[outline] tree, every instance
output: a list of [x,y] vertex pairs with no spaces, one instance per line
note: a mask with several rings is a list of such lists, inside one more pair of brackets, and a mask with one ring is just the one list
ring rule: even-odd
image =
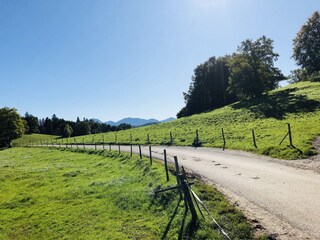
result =
[[299,65],[303,68],[306,69],[309,74],[320,71],[320,15],[319,11],[316,11],[301,28],[296,37],[293,41],[293,57],[297,63]]
[[9,108],[5,107],[0,109],[0,147],[10,147],[11,145],[11,141],[18,138],[22,136],[26,129],[26,123],[17,112],[15,108]]
[[86,135],[91,134],[91,126],[89,122],[90,121],[82,121],[78,122],[75,126],[74,133],[75,136],[83,135]]
[[192,80],[187,93],[184,93],[184,97],[186,106],[181,109],[177,116],[178,117],[188,116],[194,114],[199,113],[223,106],[236,100],[235,95],[227,93],[229,70],[227,64],[230,57],[226,56],[224,57],[218,57],[220,58],[212,57],[205,62],[197,66],[194,71],[194,75],[192,76]]
[[274,66],[274,61],[276,61],[279,55],[273,51],[273,40],[264,36],[255,41],[249,40],[243,41],[238,48],[237,53],[234,53],[228,64],[230,72],[229,83],[230,85],[228,89],[229,92],[237,95],[241,99],[261,96],[263,92],[277,88],[279,81],[285,79],[285,78],[279,69]]
[[68,138],[72,135],[73,131],[72,127],[68,124],[65,124],[65,126],[63,130],[63,137],[67,137]]
[[27,125],[27,128],[26,133],[29,134],[33,133],[37,133],[41,132],[39,130],[39,123],[38,118],[27,112],[26,113],[24,118],[22,118],[26,121]]

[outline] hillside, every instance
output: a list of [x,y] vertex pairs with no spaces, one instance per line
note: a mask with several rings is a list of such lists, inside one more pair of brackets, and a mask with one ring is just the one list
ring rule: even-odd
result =
[[12,145],[14,146],[21,145],[27,145],[33,142],[40,142],[42,141],[44,143],[48,141],[49,142],[53,141],[53,140],[61,137],[56,135],[40,134],[25,134],[20,138],[12,141]]
[[[164,123],[122,131],[94,135],[90,135],[69,139],[69,143],[73,141],[80,143],[84,142],[89,143],[97,142],[135,144],[145,144],[149,143],[158,145],[170,143],[170,132],[172,133],[173,141],[173,145],[187,146],[191,146],[194,140],[196,130],[199,130],[199,138],[202,142],[202,146],[223,148],[222,127],[225,135],[226,148],[233,149],[244,150],[279,158],[288,159],[292,159],[305,158],[316,153],[313,148],[312,143],[316,137],[320,135],[320,82],[301,82],[296,84],[291,84],[285,87],[269,92],[269,94],[256,99],[234,103],[228,106],[205,113],[179,119],[168,123]],[[290,123],[292,134],[293,146],[290,146],[288,137],[280,144],[288,131],[287,123]],[[253,145],[252,130],[254,130],[257,148]]]

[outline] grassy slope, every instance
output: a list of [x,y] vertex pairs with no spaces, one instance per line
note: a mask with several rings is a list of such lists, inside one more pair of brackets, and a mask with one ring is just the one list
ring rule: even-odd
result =
[[[183,202],[178,202],[178,194],[172,191],[154,198],[152,192],[158,186],[175,185],[174,177],[167,183],[162,165],[156,162],[150,167],[148,159],[140,160],[136,156],[120,155],[114,152],[104,151],[90,151],[78,150],[79,152],[64,151],[52,149],[26,148],[12,148],[0,152],[0,239],[159,239],[164,236],[168,239],[177,239],[184,216],[184,209]],[[194,188],[209,207],[213,214],[230,235],[232,239],[252,239],[252,233],[249,225],[245,220],[242,214],[227,203],[221,195],[213,188],[197,183]],[[208,223],[201,220],[199,227],[192,235],[192,239],[223,239]],[[182,233],[185,239],[190,235],[187,225],[190,217],[188,213]]]
[[41,134],[25,134],[20,138],[12,141],[13,146],[18,145],[27,145],[32,142],[36,142],[39,143],[40,141],[44,141],[43,142],[48,140],[50,142],[55,139],[59,138],[60,136],[53,135]]
[[[244,150],[272,156],[277,158],[290,159],[304,158],[309,156],[315,154],[311,143],[316,137],[320,135],[320,83],[303,82],[296,84],[292,84],[286,87],[272,91],[266,96],[256,99],[237,103],[209,112],[179,119],[171,122],[121,131],[117,132],[117,141],[121,143],[130,143],[130,135],[132,133],[133,143],[138,144],[145,144],[147,141],[147,134],[149,134],[151,144],[166,144],[170,141],[169,133],[172,132],[174,140],[174,145],[191,145],[194,139],[196,130],[199,129],[199,136],[204,146],[211,147],[222,147],[223,143],[221,135],[221,128],[224,128],[227,148]],[[114,133],[106,133],[75,138],[78,143],[84,141],[88,143],[94,142],[114,142],[116,138]],[[280,145],[278,145],[287,132],[287,127],[286,123],[290,123],[292,131],[294,148],[287,145],[289,144],[288,138]],[[252,134],[252,129],[254,129],[258,148],[253,147]],[[69,142],[75,141],[72,137]]]
[[[174,145],[185,146],[191,146],[195,136],[195,131],[199,129],[199,137],[205,147],[223,147],[223,142],[220,129],[224,128],[226,143],[226,148],[250,151],[257,153],[285,159],[292,159],[305,158],[315,154],[312,143],[315,138],[320,135],[320,83],[302,82],[272,91],[267,95],[260,98],[235,103],[225,107],[209,112],[179,119],[171,122],[131,129],[129,130],[84,136],[68,139],[69,143],[77,142],[80,143],[84,142],[88,143],[99,142],[113,143],[115,142],[128,144],[130,141],[130,133],[132,136],[132,144],[147,144],[147,134],[149,134],[150,143],[159,145],[168,144],[170,141],[170,132],[172,132]],[[293,136],[293,143],[294,147],[289,146],[288,137],[280,146],[279,144],[287,132],[287,123],[290,123]],[[34,135],[27,135],[23,138],[14,142],[24,144]],[[257,148],[254,147],[252,137],[252,129],[254,129],[257,143]],[[47,138],[44,134],[41,139],[51,141],[52,137]],[[56,141],[66,143],[66,139],[61,139]],[[40,140],[39,135],[35,135],[36,141]]]

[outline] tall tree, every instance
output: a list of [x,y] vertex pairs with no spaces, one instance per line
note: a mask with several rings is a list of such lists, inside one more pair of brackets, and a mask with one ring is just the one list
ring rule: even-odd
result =
[[10,147],[11,145],[11,141],[18,138],[22,136],[26,129],[26,123],[17,112],[15,108],[9,108],[5,107],[0,109],[0,147]]
[[319,11],[315,11],[312,15],[308,20],[301,28],[296,37],[293,41],[293,57],[296,61],[302,68],[307,70],[310,75],[315,72],[320,71],[320,15]]
[[68,138],[72,135],[73,131],[72,127],[68,124],[65,124],[63,131],[63,137],[67,137]]
[[197,66],[192,77],[192,80],[187,93],[184,93],[184,97],[186,105],[177,115],[178,119],[179,117],[188,116],[194,114],[199,113],[223,106],[235,100],[235,95],[227,93],[229,70],[227,64],[229,57],[228,56],[218,58],[212,57],[205,62]]
[[23,119],[25,120],[27,124],[27,128],[26,133],[30,134],[33,133],[37,133],[41,132],[39,130],[39,123],[38,118],[27,112],[26,113]]
[[279,69],[274,66],[274,62],[277,60],[279,55],[273,51],[273,40],[264,36],[255,41],[249,40],[244,40],[238,48],[237,53],[234,53],[228,64],[230,70],[229,85],[228,92],[236,94],[240,99],[255,97],[262,95],[263,92],[277,88],[279,80],[286,79]]

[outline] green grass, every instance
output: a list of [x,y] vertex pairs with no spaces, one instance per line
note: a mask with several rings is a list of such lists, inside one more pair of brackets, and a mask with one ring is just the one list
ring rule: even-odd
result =
[[[162,239],[178,239],[179,234],[183,239],[223,239],[212,224],[201,219],[197,228],[193,230],[189,228],[190,212],[184,217],[184,203],[179,201],[178,193],[174,191],[163,193],[154,198],[153,192],[158,186],[162,188],[175,185],[175,177],[171,175],[171,181],[166,183],[164,169],[162,164],[155,162],[150,167],[148,159],[141,160],[136,156],[130,157],[126,154],[120,155],[113,151],[73,150],[61,150],[46,148],[12,148],[0,152],[0,239]],[[232,239],[253,239],[250,226],[243,215],[226,201],[223,196],[212,187],[204,185],[196,181],[194,189],[204,201],[214,216],[226,230]]]
[[[231,149],[250,151],[256,153],[283,159],[293,159],[306,158],[316,154],[311,142],[320,135],[320,82],[301,82],[296,84],[291,84],[286,87],[275,90],[259,98],[235,103],[225,107],[209,112],[179,119],[171,122],[136,128],[128,130],[101,134],[89,135],[73,138],[56,140],[57,142],[80,143],[84,142],[87,143],[101,142],[112,143],[116,142],[126,144],[144,144],[165,145],[170,143],[170,132],[172,132],[174,145],[185,146],[191,146],[194,140],[196,130],[199,130],[199,137],[202,142],[202,146],[222,148],[223,144],[221,129],[224,129],[226,144],[226,148]],[[292,132],[293,142],[293,146],[290,146],[287,137],[280,146],[279,144],[288,131],[286,123],[290,123]],[[252,138],[252,129],[254,129],[256,138],[257,148],[255,148]],[[149,133],[149,143],[147,136]],[[133,137],[131,142],[130,135]]]
[[[151,144],[161,145],[170,143],[170,132],[172,132],[174,145],[185,146],[191,146],[195,136],[195,131],[199,129],[199,137],[205,147],[216,147],[221,148],[223,144],[221,129],[224,129],[226,141],[226,148],[249,151],[278,158],[287,159],[292,159],[305,158],[315,154],[312,143],[315,138],[320,135],[320,82],[302,82],[269,92],[269,94],[256,99],[234,103],[228,106],[209,112],[179,119],[171,122],[143,127],[122,131],[102,134],[90,135],[68,139],[69,143],[77,141],[79,143],[84,142],[88,143],[99,142],[117,142],[126,144],[130,143],[130,133],[132,136],[132,144],[147,144],[147,134],[149,134]],[[289,145],[289,141],[287,137],[281,145],[278,145],[287,132],[287,123],[290,123],[293,137],[293,147]],[[257,143],[257,148],[254,147],[252,137],[252,129],[254,129]],[[66,142],[66,139],[60,141]]]
[[29,144],[33,143],[37,143],[37,144],[41,142],[42,140],[43,144],[46,140],[47,141],[51,142],[51,140],[54,140],[59,138],[61,136],[43,134],[25,134],[20,138],[12,141],[13,146],[17,146],[18,145],[22,146],[26,146]]

